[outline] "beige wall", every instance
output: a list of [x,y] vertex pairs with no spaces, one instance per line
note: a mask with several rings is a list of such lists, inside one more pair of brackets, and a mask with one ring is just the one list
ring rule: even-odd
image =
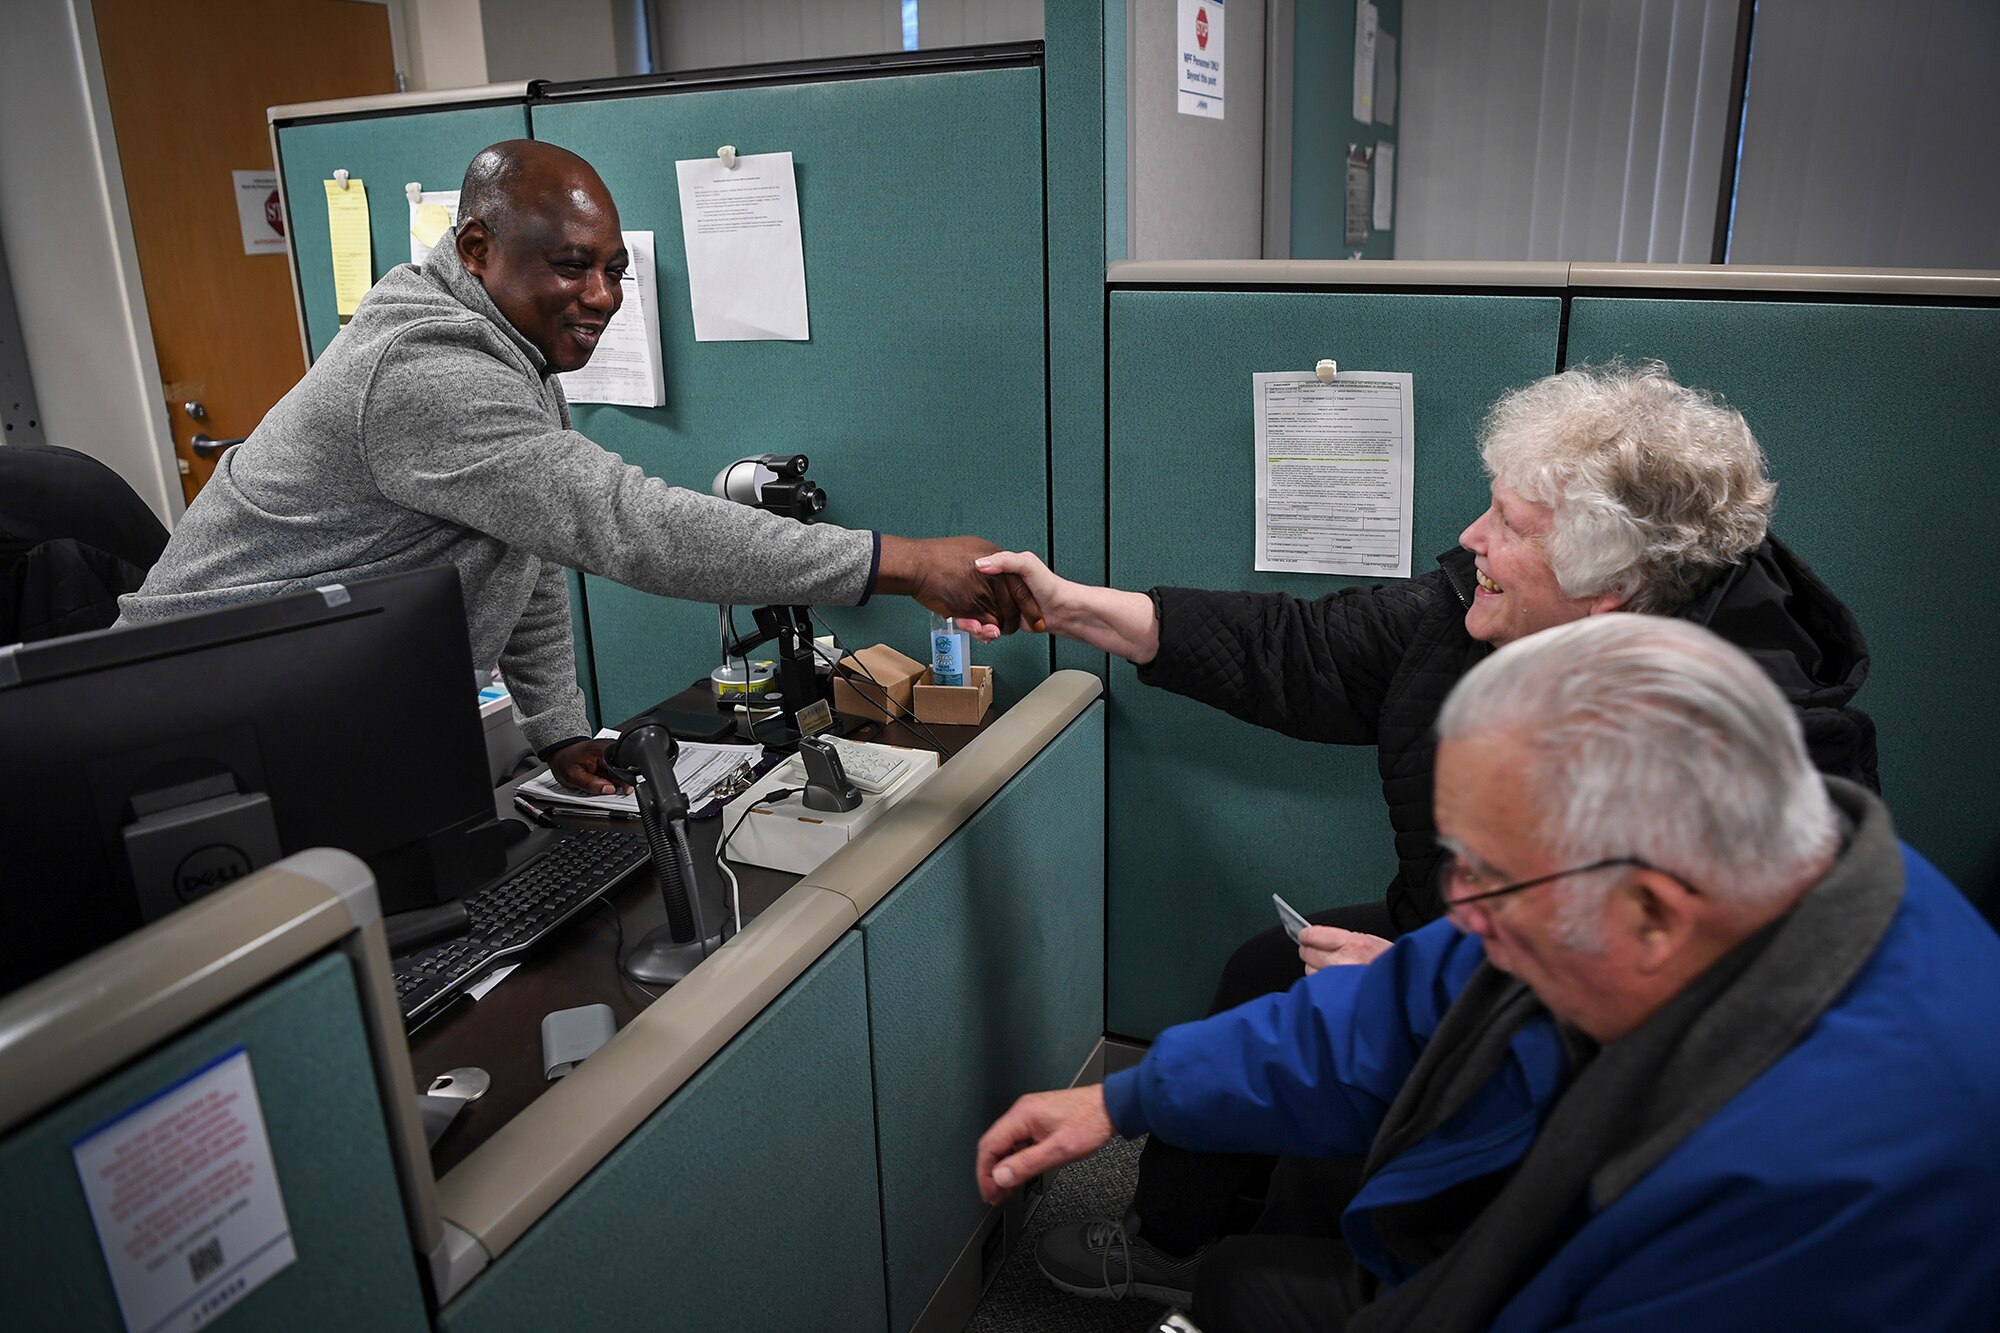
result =
[[490,82],[480,0],[402,0],[402,24],[405,40],[404,74],[410,91],[473,87]]

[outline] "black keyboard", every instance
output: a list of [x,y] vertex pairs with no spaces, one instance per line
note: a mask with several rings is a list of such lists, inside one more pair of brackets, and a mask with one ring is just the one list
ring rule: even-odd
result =
[[547,849],[506,877],[464,899],[472,927],[466,935],[421,949],[394,961],[398,1002],[407,1027],[413,1030],[499,963],[527,950],[647,864],[650,854],[640,833],[594,829],[563,830]]

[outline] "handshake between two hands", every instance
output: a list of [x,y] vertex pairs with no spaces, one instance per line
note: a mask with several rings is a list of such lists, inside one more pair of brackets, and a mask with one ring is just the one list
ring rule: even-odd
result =
[[1022,628],[1046,633],[1047,621],[1034,583],[1041,582],[1046,592],[1054,578],[1038,558],[1005,551],[987,540],[969,536],[923,539],[900,538],[884,535],[877,586],[879,592],[907,595],[937,614],[948,616],[985,643]]
[[[883,535],[876,591],[910,596],[935,613],[949,616],[985,643],[1023,627],[1045,633],[1049,627],[1043,608],[1050,594],[1065,586],[1036,556],[1003,551],[992,542],[973,537],[914,539]],[[590,794],[609,794],[624,788],[604,764],[605,740],[580,740],[548,756],[557,780],[566,787]]]

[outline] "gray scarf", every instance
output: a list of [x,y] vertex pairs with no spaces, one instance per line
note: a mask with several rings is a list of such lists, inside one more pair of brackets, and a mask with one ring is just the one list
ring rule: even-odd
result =
[[[1632,1034],[1604,1048],[1565,1089],[1508,1183],[1445,1253],[1398,1288],[1387,1288],[1348,1321],[1349,1333],[1465,1333],[1485,1326],[1567,1240],[1587,1198],[1599,1210],[1610,1205],[1691,1133],[1797,1043],[1873,954],[1901,901],[1904,881],[1899,847],[1886,807],[1862,787],[1830,777],[1826,782],[1836,807],[1855,824],[1852,840],[1831,869],[1786,915],[1746,941],[1680,992]],[[1512,1033],[1544,1010],[1525,985],[1484,964],[1446,1015],[1386,1116],[1366,1163],[1368,1174],[1434,1131],[1478,1092],[1503,1062]]]

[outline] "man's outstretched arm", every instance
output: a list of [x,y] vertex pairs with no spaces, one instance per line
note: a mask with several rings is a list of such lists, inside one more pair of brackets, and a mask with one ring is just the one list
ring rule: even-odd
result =
[[1026,582],[1005,572],[984,570],[979,559],[1000,549],[991,542],[972,536],[917,539],[884,534],[880,535],[880,552],[874,592],[907,595],[937,614],[961,620],[983,640],[989,641],[1024,625],[1039,631],[1043,626],[1041,609]]

